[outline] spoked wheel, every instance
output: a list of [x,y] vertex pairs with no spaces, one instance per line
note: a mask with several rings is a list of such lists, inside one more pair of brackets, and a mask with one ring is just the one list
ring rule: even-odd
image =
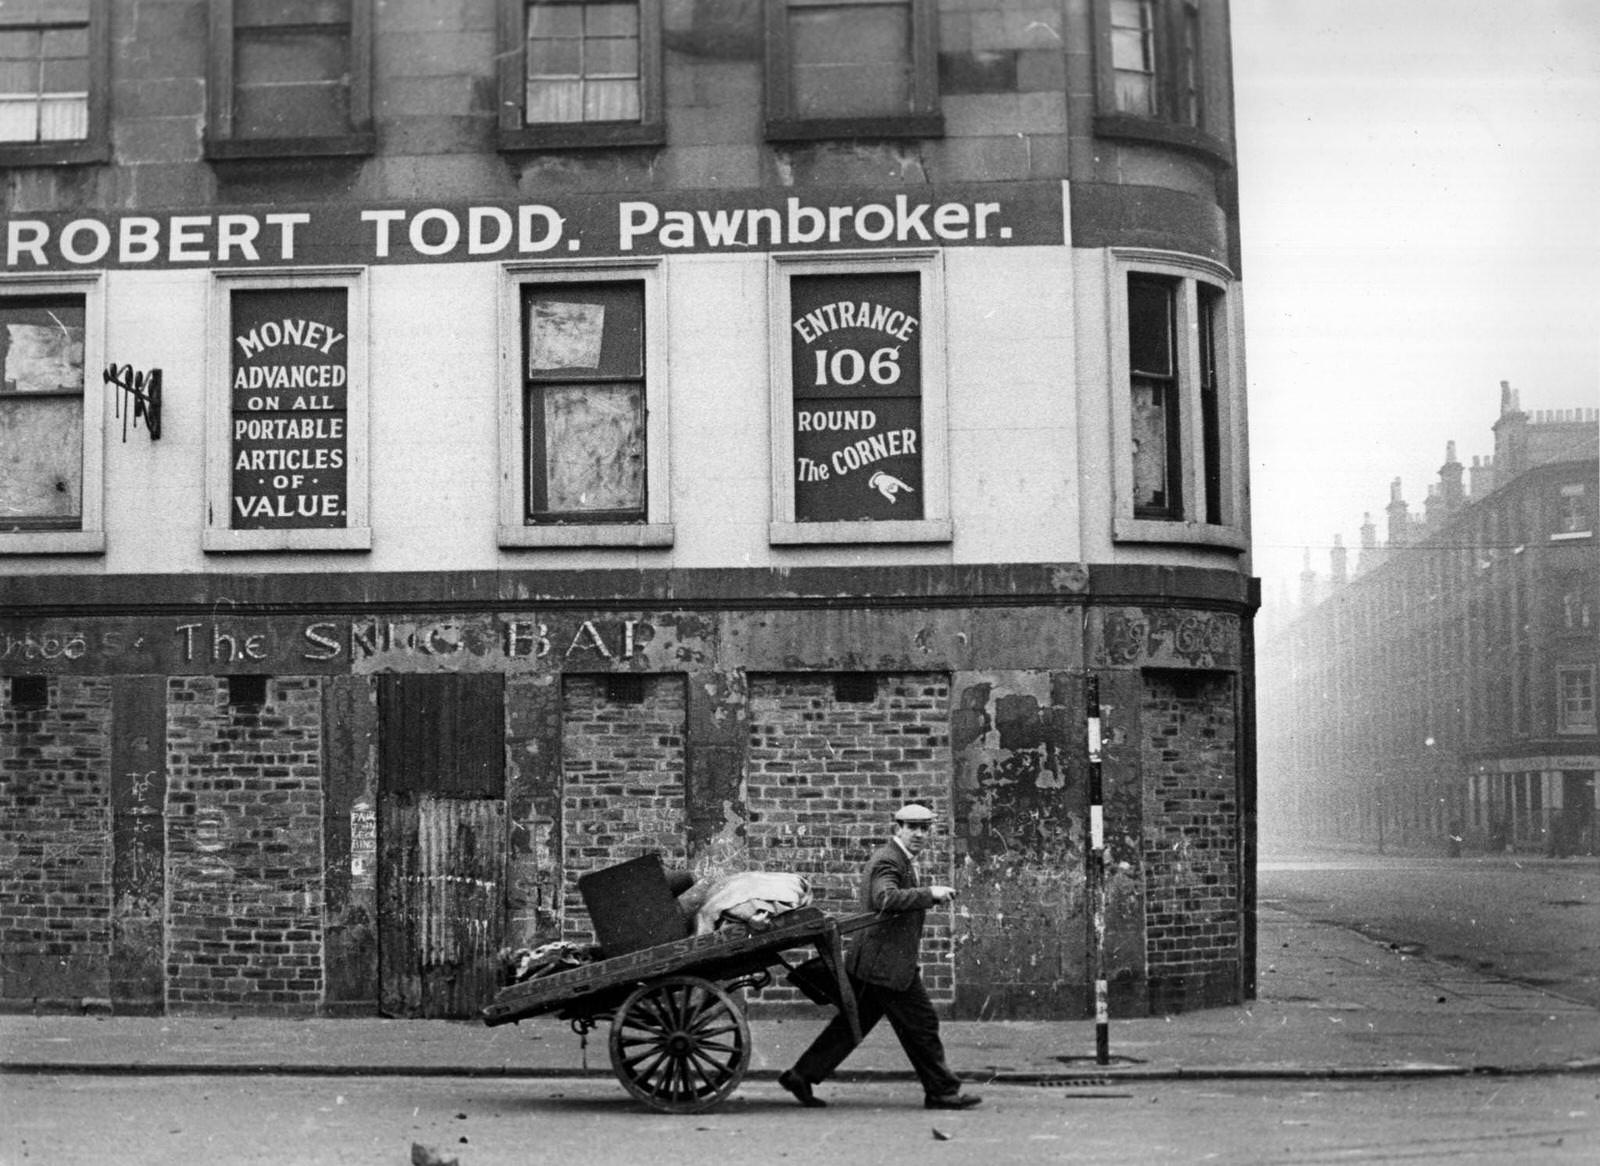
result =
[[647,1105],[664,1112],[693,1113],[709,1109],[724,1099],[741,1081],[749,1064],[751,1044],[747,1022],[730,995],[716,984],[693,976],[674,976],[654,981],[635,990],[618,1009],[612,1024],[609,1045],[613,1070],[628,1092]]

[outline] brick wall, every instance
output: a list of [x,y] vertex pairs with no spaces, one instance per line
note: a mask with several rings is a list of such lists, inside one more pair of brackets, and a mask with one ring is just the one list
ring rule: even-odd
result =
[[1149,998],[1152,1013],[1235,1001],[1241,967],[1239,897],[1238,807],[1236,783],[1234,698],[1231,677],[1217,674],[1147,672],[1141,713],[1146,835],[1144,843]]
[[312,1012],[321,1007],[324,991],[321,754],[321,682],[314,678],[272,678],[263,705],[229,706],[229,681],[210,677],[185,677],[169,681],[168,762],[168,877],[170,918],[167,969],[168,1011]]
[[108,782],[110,762],[111,685],[107,680],[61,676],[48,679],[47,706],[38,710],[12,707],[9,681],[0,677],[0,892],[0,1003],[52,1005],[109,1004],[112,842]]
[[[753,868],[796,871],[810,879],[817,904],[833,914],[858,912],[861,870],[873,848],[887,838],[893,811],[912,799],[928,805],[939,818],[938,828],[919,864],[927,881],[951,884],[949,683],[943,674],[879,674],[873,701],[861,703],[836,700],[832,675],[751,675],[747,791],[749,850]],[[948,1000],[954,992],[950,964],[951,932],[947,913],[930,912],[923,945],[924,978],[935,999]],[[763,1000],[786,1001],[796,998],[790,989],[772,988],[762,994]]]
[[608,699],[604,676],[575,675],[563,678],[563,785],[561,809],[564,867],[563,938],[573,942],[590,942],[593,934],[576,885],[580,875],[655,851],[669,869],[688,867],[684,773],[685,696],[683,676],[676,674],[644,676],[644,698],[637,704]]

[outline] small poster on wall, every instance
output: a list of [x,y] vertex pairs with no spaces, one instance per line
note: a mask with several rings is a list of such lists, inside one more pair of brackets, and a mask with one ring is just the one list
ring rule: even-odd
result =
[[341,528],[347,524],[348,398],[347,295],[344,288],[236,290],[231,297],[230,373],[231,397],[232,479],[230,524],[233,529]]
[[919,520],[923,517],[922,366],[919,275],[913,273],[795,276],[790,283],[795,519],[801,522]]

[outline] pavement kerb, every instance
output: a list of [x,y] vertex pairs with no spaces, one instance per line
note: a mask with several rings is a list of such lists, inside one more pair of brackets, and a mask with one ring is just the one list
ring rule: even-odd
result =
[[[1095,1087],[1121,1082],[1228,1080],[1366,1080],[1496,1076],[1543,1076],[1600,1074],[1600,1059],[1561,1063],[1513,1065],[1265,1066],[1098,1067],[1076,1072],[958,1072],[964,1082],[978,1086],[992,1084],[1043,1087]],[[29,1062],[0,1062],[0,1075],[295,1077],[451,1077],[531,1080],[584,1079],[615,1079],[610,1068],[567,1068],[443,1065],[334,1065],[278,1064]],[[913,1081],[916,1076],[908,1070],[865,1070],[842,1070],[829,1079],[835,1083]],[[779,1069],[748,1071],[745,1081],[776,1081]]]

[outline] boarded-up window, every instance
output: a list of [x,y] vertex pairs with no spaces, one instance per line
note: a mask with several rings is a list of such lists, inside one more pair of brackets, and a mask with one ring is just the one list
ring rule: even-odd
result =
[[908,115],[912,110],[913,80],[912,66],[913,54],[911,8],[909,2],[790,7],[789,24],[794,114],[802,118]]
[[233,131],[235,137],[252,138],[318,137],[348,133],[351,128],[351,0],[236,0],[234,7],[234,50]]
[[944,126],[938,111],[938,7],[933,0],[772,0],[767,21],[766,94],[767,136],[774,140],[845,137],[914,137],[942,135]]
[[205,149],[208,157],[231,158],[318,155],[362,155],[376,148],[371,125],[371,77],[373,0],[210,0],[210,42]]
[[83,479],[84,347],[85,307],[81,296],[0,300],[0,458],[0,529],[80,529],[82,520]]
[[524,291],[524,333],[526,337],[527,514],[530,521],[642,521],[646,503],[646,443],[644,290],[641,282],[617,282],[531,286]]

